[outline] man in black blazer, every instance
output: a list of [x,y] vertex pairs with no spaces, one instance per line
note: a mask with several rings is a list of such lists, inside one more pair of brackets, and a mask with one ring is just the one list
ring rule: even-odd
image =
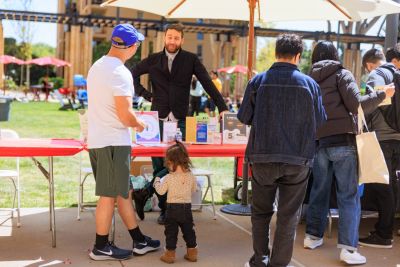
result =
[[[163,125],[164,121],[176,121],[184,137],[185,137],[185,118],[188,113],[189,103],[189,98],[192,75],[195,75],[205,90],[210,96],[218,108],[220,115],[228,109],[222,96],[214,85],[206,69],[195,54],[181,49],[183,42],[183,24],[171,24],[166,27],[165,36],[164,47],[163,51],[151,55],[139,63],[131,70],[134,80],[135,93],[152,102],[151,111],[158,111],[160,120],[160,133],[163,134]],[[134,198],[139,218],[144,219],[143,207],[146,201],[154,192],[153,185],[154,179],[145,190],[135,191]],[[152,176],[161,178],[169,172],[164,165],[164,158],[152,158],[154,172]],[[158,195],[161,214],[157,221],[163,225],[165,221],[166,195],[162,196]],[[140,84],[140,76],[144,74],[148,74],[151,82],[152,92],[149,91]]]

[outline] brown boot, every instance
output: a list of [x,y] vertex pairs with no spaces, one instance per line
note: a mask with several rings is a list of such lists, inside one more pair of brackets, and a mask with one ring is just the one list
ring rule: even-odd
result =
[[174,263],[175,259],[175,250],[166,250],[164,254],[160,257],[160,260],[167,263]]
[[185,254],[184,258],[189,261],[194,262],[198,261],[197,260],[198,251],[197,247],[195,248],[187,248],[187,254]]

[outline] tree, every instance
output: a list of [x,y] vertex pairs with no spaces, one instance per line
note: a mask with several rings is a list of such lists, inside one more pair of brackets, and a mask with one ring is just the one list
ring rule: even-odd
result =
[[[103,56],[107,54],[110,49],[111,45],[111,42],[109,41],[104,41],[97,43],[93,48],[93,63],[95,62]],[[141,57],[141,48],[140,46],[137,50],[137,51],[134,56],[125,63],[125,65],[129,68],[133,67],[136,63],[140,61]]]
[[109,41],[101,41],[103,42],[99,42],[93,46],[93,60],[92,64],[95,62],[108,52],[111,46],[111,42]]
[[[31,45],[33,37],[34,30],[31,23],[28,21],[17,21],[13,23],[15,24],[14,30],[16,34],[21,41],[19,57],[24,60],[30,60],[32,57],[32,49]],[[33,0],[21,0],[17,1],[13,0],[11,5],[11,1],[6,1],[9,2],[6,6],[14,6],[19,9],[26,11],[32,10],[31,5]],[[30,66],[26,64],[26,81],[28,87],[30,83]],[[23,73],[21,71],[21,75],[20,86],[22,82]]]
[[[9,65],[5,65],[5,75],[8,77],[17,84],[19,84],[20,80],[21,68],[23,68],[19,65],[13,64],[7,64]],[[4,41],[5,46],[4,47],[4,53],[7,55],[18,57],[20,48],[18,44],[17,43],[16,39],[12,38],[5,38]],[[9,86],[6,88],[10,88]]]
[[50,56],[55,56],[55,48],[47,44],[43,43],[38,43],[33,45],[32,46],[32,57],[35,58]]
[[15,38],[11,38],[7,37],[5,38],[4,39],[4,53],[7,55],[13,56],[17,56],[19,48],[18,47],[17,42]]
[[275,60],[275,41],[267,41],[264,47],[262,48],[257,56],[256,63],[256,69],[258,72],[262,72],[268,70],[271,66]]
[[306,47],[303,48],[305,48],[303,51],[300,62],[299,67],[300,71],[304,73],[305,74],[309,74],[311,66],[311,58],[312,52],[310,49],[306,49]]

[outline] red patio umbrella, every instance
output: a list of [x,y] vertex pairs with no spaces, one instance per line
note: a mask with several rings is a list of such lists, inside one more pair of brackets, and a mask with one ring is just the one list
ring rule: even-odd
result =
[[[3,65],[10,64],[15,64],[22,65],[26,62],[13,56],[5,55],[1,55],[0,58],[0,64],[5,64]],[[6,87],[4,84],[3,86],[4,96],[6,92]],[[4,72],[5,74],[6,69],[4,66]]]
[[[237,73],[241,73],[246,74],[248,69],[247,66],[241,65],[233,65],[235,66],[231,66],[218,69],[218,72],[224,72],[228,74]],[[253,70],[254,74],[255,73],[257,72]]]
[[58,59],[54,57],[40,57],[42,58],[38,58],[27,61],[26,64],[34,64],[42,66],[47,65],[52,65],[57,67],[66,66],[70,67],[71,65],[69,62]]
[[1,55],[0,58],[0,64],[10,64],[12,63],[20,65],[26,64],[24,63],[26,62],[13,56],[5,55]]
[[[40,57],[42,58],[37,58],[27,61],[26,64],[35,64],[41,66],[46,66],[47,77],[49,71],[48,66],[50,65],[58,67],[66,66],[71,67],[71,63],[68,62],[54,57]],[[49,90],[50,90],[48,85],[45,85],[46,93],[46,101],[48,98],[49,94]]]

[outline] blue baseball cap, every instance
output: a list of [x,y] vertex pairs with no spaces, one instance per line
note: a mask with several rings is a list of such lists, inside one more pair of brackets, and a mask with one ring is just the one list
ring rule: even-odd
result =
[[112,45],[118,48],[126,48],[131,46],[138,42],[142,42],[145,38],[143,34],[142,34],[138,31],[130,24],[120,24],[116,26],[115,26],[113,30],[111,39]]

